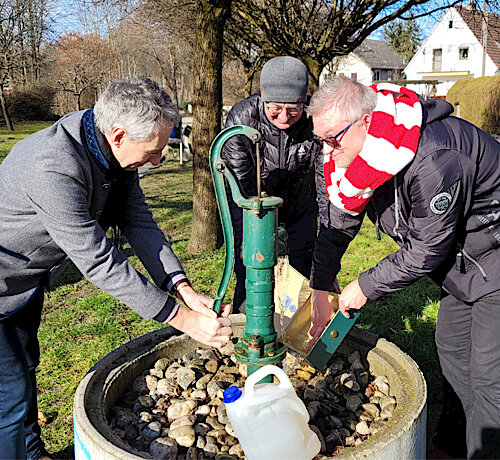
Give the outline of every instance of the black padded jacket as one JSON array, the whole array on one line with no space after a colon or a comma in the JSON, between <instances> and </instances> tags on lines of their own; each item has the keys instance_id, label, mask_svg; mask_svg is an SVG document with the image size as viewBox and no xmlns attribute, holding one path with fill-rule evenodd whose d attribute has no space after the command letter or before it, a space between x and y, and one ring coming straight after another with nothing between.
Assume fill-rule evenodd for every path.
<instances>
[{"instance_id":1,"label":"black padded jacket","mask_svg":"<svg viewBox=\"0 0 500 460\"><path fill-rule=\"evenodd\" d=\"M247 98L233 106L226 119L226 127L237 125L246 125L257 129L262 135L260 146L262 189L269 196L283 197L284 203L279 209L279 222L290 226L304 215L312 213L317 214L315 178L315 159L321 152L321 148L313 141L312 121L304 112L301 119L285 130L280 129L270 122L265 114L260 93ZM256 158L255 147L245 135L230 138L224 148L226 162L237 177L245 193L249 196L255 196L257 192L256 177Z\"/></svg>"},{"instance_id":2,"label":"black padded jacket","mask_svg":"<svg viewBox=\"0 0 500 460\"><path fill-rule=\"evenodd\" d=\"M348 245L360 228L364 214L396 241L400 249L382 260L374 267L359 275L360 288L370 300L408 286L424 275L428 275L459 300L472 302L485 295L500 290L500 144L490 136L466 121L450 116L453 110L451 105L444 101L422 101L423 119L420 142L414 160L391 180L376 190L364 213L354 217L333 206L326 195L321 159L317 160L318 192L320 211L320 231L316 242L310 287L329 291L340 268L340 260Z\"/></svg>"}]
</instances>

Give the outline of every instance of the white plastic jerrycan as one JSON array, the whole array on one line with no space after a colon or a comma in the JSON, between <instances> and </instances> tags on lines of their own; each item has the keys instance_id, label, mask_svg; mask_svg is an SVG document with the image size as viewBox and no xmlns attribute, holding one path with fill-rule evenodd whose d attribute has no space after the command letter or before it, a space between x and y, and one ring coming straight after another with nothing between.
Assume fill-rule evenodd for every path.
<instances>
[{"instance_id":1,"label":"white plastic jerrycan","mask_svg":"<svg viewBox=\"0 0 500 460\"><path fill-rule=\"evenodd\" d=\"M297 396L289 379L283 370L273 365L265 365L248 377L243 390L233 385L224 391L224 401L228 417L241 444L247 460L310 460L320 452L321 445L317 435L308 426L309 415L304 404ZM276 375L280 381L279 385L270 383L256 384L270 374Z\"/></svg>"}]
</instances>

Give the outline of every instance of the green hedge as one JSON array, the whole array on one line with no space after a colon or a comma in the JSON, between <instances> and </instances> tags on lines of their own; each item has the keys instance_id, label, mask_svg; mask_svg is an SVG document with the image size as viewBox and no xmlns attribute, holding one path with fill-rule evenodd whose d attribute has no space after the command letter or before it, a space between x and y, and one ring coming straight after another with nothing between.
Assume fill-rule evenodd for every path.
<instances>
[{"instance_id":1,"label":"green hedge","mask_svg":"<svg viewBox=\"0 0 500 460\"><path fill-rule=\"evenodd\" d=\"M476 78L468 78L458 81L449 91L445 99L455 107L459 104L460 108L460 117L472 123L488 133L500 134L500 75L497 76Z\"/></svg>"}]
</instances>

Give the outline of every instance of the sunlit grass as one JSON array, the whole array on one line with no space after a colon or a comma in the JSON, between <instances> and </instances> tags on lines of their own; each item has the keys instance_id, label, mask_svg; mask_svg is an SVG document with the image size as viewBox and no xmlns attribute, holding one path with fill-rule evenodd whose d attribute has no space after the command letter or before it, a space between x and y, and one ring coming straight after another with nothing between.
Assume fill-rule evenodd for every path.
<instances>
[{"instance_id":1,"label":"sunlit grass","mask_svg":"<svg viewBox=\"0 0 500 460\"><path fill-rule=\"evenodd\" d=\"M34 122L22 122L14 124L14 131L8 131L6 127L0 127L0 163L8 153L14 144L28 136L30 134L34 132L50 126L53 122L38 121Z\"/></svg>"}]
</instances>

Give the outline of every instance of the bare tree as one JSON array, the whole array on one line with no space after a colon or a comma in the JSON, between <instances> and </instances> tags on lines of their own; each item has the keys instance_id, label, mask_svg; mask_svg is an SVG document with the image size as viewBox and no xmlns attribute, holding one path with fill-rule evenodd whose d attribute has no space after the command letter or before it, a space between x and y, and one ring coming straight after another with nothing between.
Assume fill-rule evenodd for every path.
<instances>
[{"instance_id":1,"label":"bare tree","mask_svg":"<svg viewBox=\"0 0 500 460\"><path fill-rule=\"evenodd\" d=\"M266 60L273 54L264 37L261 36L261 32L256 29L245 24L240 15L236 14L232 14L227 23L224 34L225 53L229 59L235 59L239 61L243 67L245 74L246 80L244 89L246 97L250 96L252 92L252 87L255 75L261 70Z\"/></svg>"},{"instance_id":2,"label":"bare tree","mask_svg":"<svg viewBox=\"0 0 500 460\"><path fill-rule=\"evenodd\" d=\"M116 64L116 55L111 48L107 41L94 34L88 34L84 35L79 33L74 32L65 34L60 38L56 45L56 49L58 54L57 61L57 65L54 70L60 90L72 94L75 100L75 110L81 110L81 99L84 92L90 90L96 90L101 84L109 82L110 71Z\"/></svg>"},{"instance_id":3,"label":"bare tree","mask_svg":"<svg viewBox=\"0 0 500 460\"><path fill-rule=\"evenodd\" d=\"M42 50L42 46L49 37L51 25L53 24L53 14L57 0L15 0L15 2L11 2L15 11L16 25L17 29L22 32L17 35L16 46L19 56L19 63L12 77L17 88L24 88L32 86L38 83L41 77L41 68L44 62Z\"/></svg>"},{"instance_id":4,"label":"bare tree","mask_svg":"<svg viewBox=\"0 0 500 460\"><path fill-rule=\"evenodd\" d=\"M23 49L19 47L19 43L22 39L24 30L21 23L18 21L20 12L23 12L19 9L16 0L0 0L0 102L2 109L2 113L8 130L13 131L13 125L8 112L4 92L4 88L11 80L13 75L22 65Z\"/></svg>"},{"instance_id":5,"label":"bare tree","mask_svg":"<svg viewBox=\"0 0 500 460\"><path fill-rule=\"evenodd\" d=\"M120 35L129 39L135 37L132 49L140 50L141 59L148 62L149 69L156 68L159 73L161 82L170 92L175 103L179 106L184 92L183 84L186 80L185 75L192 72L192 63L193 55L190 40L177 32L176 27L172 27L160 16L154 11L144 6L137 9L125 22L126 26L120 28Z\"/></svg>"},{"instance_id":6,"label":"bare tree","mask_svg":"<svg viewBox=\"0 0 500 460\"><path fill-rule=\"evenodd\" d=\"M318 86L320 72L334 57L348 54L357 47L373 32L396 18L402 17L412 9L425 7L427 14L461 2L451 0L445 3L432 0L375 0L371 1L349 0L342 1L320 0L241 0L233 5L233 16L241 18L239 25L245 28L244 40L261 50L268 50L267 55L290 55L301 59L309 70L312 89Z\"/></svg>"}]
</instances>

